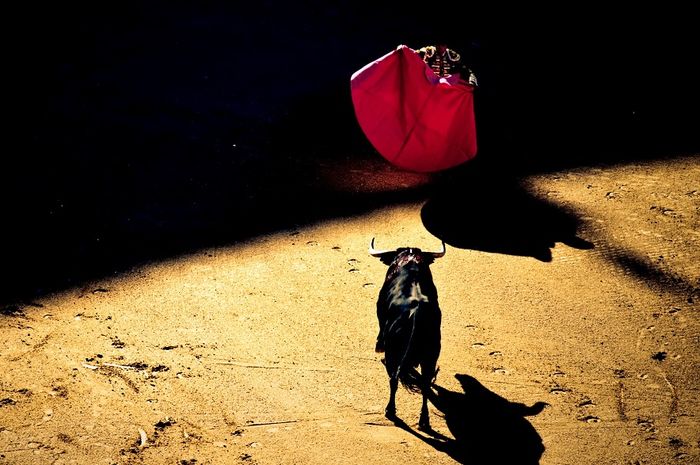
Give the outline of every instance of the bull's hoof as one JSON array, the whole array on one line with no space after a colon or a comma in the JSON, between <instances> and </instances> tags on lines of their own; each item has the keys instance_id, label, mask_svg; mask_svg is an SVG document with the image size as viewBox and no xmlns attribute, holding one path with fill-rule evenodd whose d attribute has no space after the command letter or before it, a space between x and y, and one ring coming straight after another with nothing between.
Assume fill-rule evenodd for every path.
<instances>
[{"instance_id":1,"label":"bull's hoof","mask_svg":"<svg viewBox=\"0 0 700 465\"><path fill-rule=\"evenodd\" d=\"M396 411L395 409L387 409L389 408L385 409L385 417L390 420L393 421L397 420Z\"/></svg>"},{"instance_id":2,"label":"bull's hoof","mask_svg":"<svg viewBox=\"0 0 700 465\"><path fill-rule=\"evenodd\" d=\"M426 432L432 431L432 429L430 425L430 420L428 415L421 415L419 420L418 427L419 430Z\"/></svg>"},{"instance_id":3,"label":"bull's hoof","mask_svg":"<svg viewBox=\"0 0 700 465\"><path fill-rule=\"evenodd\" d=\"M427 432L431 432L433 431L430 425L430 422L421 420L420 422L419 420L418 428L420 431Z\"/></svg>"}]
</instances>

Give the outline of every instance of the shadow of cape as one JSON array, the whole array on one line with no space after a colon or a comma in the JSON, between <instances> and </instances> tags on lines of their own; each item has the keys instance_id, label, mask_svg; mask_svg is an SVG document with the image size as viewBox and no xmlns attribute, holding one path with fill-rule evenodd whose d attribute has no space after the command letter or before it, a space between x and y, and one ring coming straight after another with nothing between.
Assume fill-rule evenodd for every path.
<instances>
[{"instance_id":1,"label":"shadow of cape","mask_svg":"<svg viewBox=\"0 0 700 465\"><path fill-rule=\"evenodd\" d=\"M522 256L530 256L544 262L552 261L551 250L558 241L578 249L592 249L593 244L578 237L577 232L579 221L575 215L561 207L535 197L524 189L517 176L475 160L466 165L445 173L441 181L421 210L421 218L427 230L453 247Z\"/></svg>"},{"instance_id":2,"label":"shadow of cape","mask_svg":"<svg viewBox=\"0 0 700 465\"><path fill-rule=\"evenodd\" d=\"M400 420L395 421L396 425L448 455L456 461L465 465L538 465L545 449L541 437L525 417L539 414L548 405L544 402L537 402L531 406L519 403L511 402L486 388L474 378L464 374L456 374L455 378L460 382L463 392L455 392L436 385L430 396L431 403L440 411L453 438L447 437L435 431L427 431L430 437L424 436L417 432Z\"/></svg>"}]
</instances>

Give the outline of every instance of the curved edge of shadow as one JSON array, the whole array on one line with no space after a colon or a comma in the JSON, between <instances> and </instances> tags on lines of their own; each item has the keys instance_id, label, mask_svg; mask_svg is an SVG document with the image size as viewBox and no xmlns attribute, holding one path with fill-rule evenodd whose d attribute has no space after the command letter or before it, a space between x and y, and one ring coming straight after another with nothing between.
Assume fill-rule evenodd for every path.
<instances>
[{"instance_id":1,"label":"curved edge of shadow","mask_svg":"<svg viewBox=\"0 0 700 465\"><path fill-rule=\"evenodd\" d=\"M658 262L654 263L638 254L628 251L617 250L616 253L607 253L603 256L608 260L621 269L632 274L652 286L659 286L670 290L685 298L688 303L692 303L700 298L700 277L695 283L683 277L672 271L663 269Z\"/></svg>"},{"instance_id":2,"label":"curved edge of shadow","mask_svg":"<svg viewBox=\"0 0 700 465\"><path fill-rule=\"evenodd\" d=\"M534 197L521 187L519 179L505 170L500 170L476 159L468 164L445 174L440 184L421 210L421 218L427 230L453 247L521 256L529 256L544 262L550 262L552 258L551 250L557 242L579 249L593 249L593 244L577 236L579 221L575 215L558 206Z\"/></svg>"},{"instance_id":3,"label":"curved edge of shadow","mask_svg":"<svg viewBox=\"0 0 700 465\"><path fill-rule=\"evenodd\" d=\"M457 373L455 377L461 385L463 392L452 391L435 384L430 395L430 401L441 413L453 438L449 438L435 431L424 431L428 436L421 435L400 419L394 420L395 425L413 435L462 464L503 464L538 465L545 449L541 437L525 417L539 415L549 403L539 401L529 406L525 404L512 402L491 391L469 375Z\"/></svg>"}]
</instances>

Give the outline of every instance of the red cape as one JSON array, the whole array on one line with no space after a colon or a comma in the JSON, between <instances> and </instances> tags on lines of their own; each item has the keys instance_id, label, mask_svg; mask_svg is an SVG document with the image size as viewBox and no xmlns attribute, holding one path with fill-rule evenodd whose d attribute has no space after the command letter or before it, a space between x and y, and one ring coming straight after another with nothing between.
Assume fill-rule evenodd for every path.
<instances>
[{"instance_id":1,"label":"red cape","mask_svg":"<svg viewBox=\"0 0 700 465\"><path fill-rule=\"evenodd\" d=\"M399 45L396 49L356 71L351 78L351 94L356 116L362 130L377 151L391 163L402 169L419 172L435 172L453 167L472 159L477 152L475 123L472 86L456 82L454 78L440 78L429 68L415 51L404 45Z\"/></svg>"}]
</instances>

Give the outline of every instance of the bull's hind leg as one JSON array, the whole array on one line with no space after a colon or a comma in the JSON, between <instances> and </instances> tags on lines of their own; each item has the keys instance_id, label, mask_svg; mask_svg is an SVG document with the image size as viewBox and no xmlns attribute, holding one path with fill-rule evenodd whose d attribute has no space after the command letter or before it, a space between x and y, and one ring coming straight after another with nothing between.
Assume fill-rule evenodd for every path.
<instances>
[{"instance_id":1,"label":"bull's hind leg","mask_svg":"<svg viewBox=\"0 0 700 465\"><path fill-rule=\"evenodd\" d=\"M422 403L418 429L425 431L431 431L428 406L428 398L436 373L436 362L421 364L421 370L420 385L422 396Z\"/></svg>"},{"instance_id":2,"label":"bull's hind leg","mask_svg":"<svg viewBox=\"0 0 700 465\"><path fill-rule=\"evenodd\" d=\"M392 421L396 420L396 395L398 388L401 368L401 364L406 352L405 331L402 331L402 325L398 319L390 326L385 327L384 335L386 340L384 363L389 380L389 389L390 387L389 399L385 409L385 416Z\"/></svg>"},{"instance_id":3,"label":"bull's hind leg","mask_svg":"<svg viewBox=\"0 0 700 465\"><path fill-rule=\"evenodd\" d=\"M396 407L395 402L396 394L398 387L398 376L391 376L389 380L390 390L390 394L388 403L385 409L385 417L391 420L396 420Z\"/></svg>"}]
</instances>

